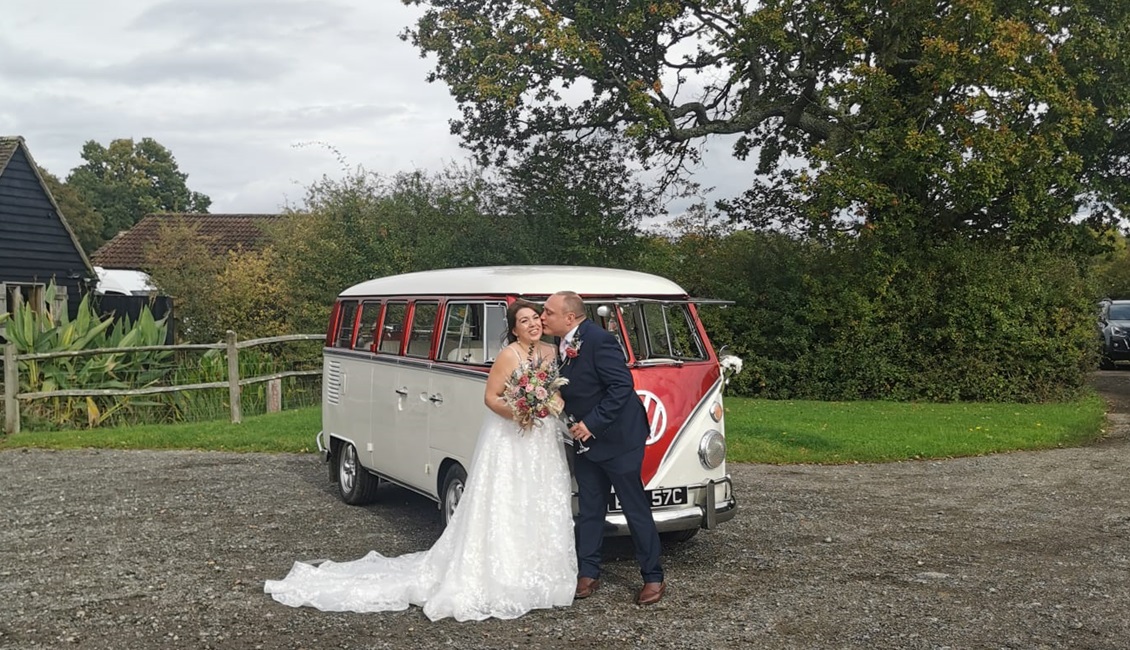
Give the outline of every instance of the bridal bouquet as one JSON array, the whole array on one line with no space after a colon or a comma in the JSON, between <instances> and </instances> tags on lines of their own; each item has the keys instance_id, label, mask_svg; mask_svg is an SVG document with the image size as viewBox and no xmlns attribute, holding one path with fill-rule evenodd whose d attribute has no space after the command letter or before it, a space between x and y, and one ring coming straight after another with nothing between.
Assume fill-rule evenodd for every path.
<instances>
[{"instance_id":1,"label":"bridal bouquet","mask_svg":"<svg viewBox=\"0 0 1130 650\"><path fill-rule=\"evenodd\" d=\"M514 420L524 429L540 426L545 418L555 417L561 413L563 403L557 396L559 389L569 381L560 375L557 367L553 360L539 357L528 363L522 364L512 373L505 386L502 398L512 411Z\"/></svg>"}]
</instances>

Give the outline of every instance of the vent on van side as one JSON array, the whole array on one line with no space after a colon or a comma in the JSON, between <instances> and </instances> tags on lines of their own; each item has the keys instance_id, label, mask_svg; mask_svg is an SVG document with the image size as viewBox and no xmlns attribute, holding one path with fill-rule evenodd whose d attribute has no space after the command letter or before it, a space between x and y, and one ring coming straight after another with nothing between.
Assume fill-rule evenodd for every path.
<instances>
[{"instance_id":1,"label":"vent on van side","mask_svg":"<svg viewBox=\"0 0 1130 650\"><path fill-rule=\"evenodd\" d=\"M325 398L328 403L334 405L339 405L342 391L342 379L341 366L340 362L331 360L326 363L324 382L325 382Z\"/></svg>"}]
</instances>

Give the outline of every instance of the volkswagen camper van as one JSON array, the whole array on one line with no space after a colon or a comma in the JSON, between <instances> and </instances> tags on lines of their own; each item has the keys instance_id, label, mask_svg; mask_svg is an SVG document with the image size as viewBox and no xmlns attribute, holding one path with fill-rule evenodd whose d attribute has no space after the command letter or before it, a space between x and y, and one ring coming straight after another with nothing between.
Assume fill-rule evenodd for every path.
<instances>
[{"instance_id":1,"label":"volkswagen camper van","mask_svg":"<svg viewBox=\"0 0 1130 650\"><path fill-rule=\"evenodd\" d=\"M506 307L518 297L540 303L558 290L572 290L583 296L588 317L616 336L650 421L641 479L652 501L654 521L665 538L688 538L702 528L711 528L735 515L736 502L727 470L723 399L724 376L719 361L699 318L696 305L712 301L693 299L674 282L654 275L610 268L550 266L509 266L435 270L378 278L344 289L334 303L325 343L323 369L323 427L317 442L344 502L363 505L376 499L384 482L407 488L437 502L447 522L459 503L485 407L482 400L491 363L506 344ZM606 517L607 535L628 535L627 523L613 494Z\"/></svg>"}]
</instances>

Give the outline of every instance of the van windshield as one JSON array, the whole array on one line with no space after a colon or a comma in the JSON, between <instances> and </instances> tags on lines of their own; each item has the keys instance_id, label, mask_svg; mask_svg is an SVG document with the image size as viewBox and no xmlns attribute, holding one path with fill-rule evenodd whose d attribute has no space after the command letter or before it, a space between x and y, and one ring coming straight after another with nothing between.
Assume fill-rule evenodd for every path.
<instances>
[{"instance_id":1,"label":"van windshield","mask_svg":"<svg viewBox=\"0 0 1130 650\"><path fill-rule=\"evenodd\" d=\"M694 319L687 303L681 302L649 302L642 301L618 304L630 346L637 362L682 361L702 361L708 359L705 347L696 329ZM619 336L621 343L623 347L623 337Z\"/></svg>"}]
</instances>

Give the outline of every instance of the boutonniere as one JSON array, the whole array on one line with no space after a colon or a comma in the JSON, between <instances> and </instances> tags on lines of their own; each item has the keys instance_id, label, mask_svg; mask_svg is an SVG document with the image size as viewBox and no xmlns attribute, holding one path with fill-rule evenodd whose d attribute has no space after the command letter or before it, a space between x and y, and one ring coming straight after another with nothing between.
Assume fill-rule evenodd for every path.
<instances>
[{"instance_id":1,"label":"boutonniere","mask_svg":"<svg viewBox=\"0 0 1130 650\"><path fill-rule=\"evenodd\" d=\"M573 359L577 357L584 341L577 337L574 338L565 342L565 355L567 359Z\"/></svg>"}]
</instances>

